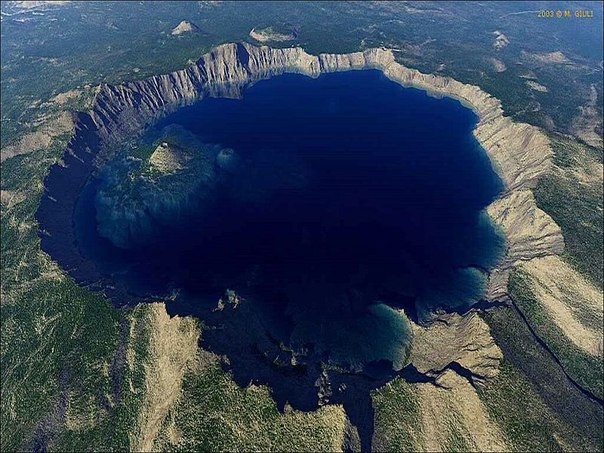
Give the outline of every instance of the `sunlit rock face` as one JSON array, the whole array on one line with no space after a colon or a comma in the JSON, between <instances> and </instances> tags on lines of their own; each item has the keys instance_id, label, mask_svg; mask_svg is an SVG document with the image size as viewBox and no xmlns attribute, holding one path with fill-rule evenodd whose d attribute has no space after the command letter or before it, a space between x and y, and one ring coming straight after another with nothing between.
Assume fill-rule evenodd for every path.
<instances>
[{"instance_id":1,"label":"sunlit rock face","mask_svg":"<svg viewBox=\"0 0 604 453\"><path fill-rule=\"evenodd\" d=\"M527 191L548 163L547 141L528 126L515 124L503 116L499 103L476 87L407 69L395 62L391 52L380 49L346 55L310 56L300 49L276 49L231 44L216 49L185 70L124 85L103 87L90 114L80 115L75 134L60 164L51 169L37 216L41 227L42 247L81 283L102 291L118 305L167 298L170 313L199 316L205 324L201 345L225 357L225 365L242 386L252 381L269 384L278 403L310 411L325 403L341 403L360 433L364 449L370 444L373 423L369 391L382 385L406 365L413 336L409 320L428 321L443 310L462 312L484 297L505 294L505 277L516 260L529 255L539 236L533 227L510 222L519 191ZM504 254L503 241L484 210L504 189L496 207L505 229L523 243L508 242L506 250L524 250L524 256ZM476 115L451 99L431 99L422 92L400 88L401 83L460 99L472 107ZM380 69L322 77L276 76L289 72L312 76L353 69ZM560 248L561 238L555 224L543 247ZM536 212L530 198L524 198L527 212ZM492 161L503 183L496 177Z\"/></svg>"}]
</instances>

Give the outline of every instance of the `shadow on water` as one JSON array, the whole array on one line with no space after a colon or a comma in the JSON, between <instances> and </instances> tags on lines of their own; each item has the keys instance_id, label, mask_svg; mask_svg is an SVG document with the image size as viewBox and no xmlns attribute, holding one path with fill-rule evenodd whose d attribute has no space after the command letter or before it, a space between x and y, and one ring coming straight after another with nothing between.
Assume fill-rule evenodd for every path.
<instances>
[{"instance_id":1,"label":"shadow on water","mask_svg":"<svg viewBox=\"0 0 604 453\"><path fill-rule=\"evenodd\" d=\"M81 255L75 260L55 249L49 252L80 281L104 292L117 305L166 297L170 315L195 315L204 321L201 345L225 358L224 365L241 387L254 382L268 385L281 411L287 405L310 412L323 404L342 404L353 425L358 429L363 450L370 450L373 433L373 410L370 393L398 374L414 374L405 367L411 335L409 320L426 321L437 307L460 312L482 299L486 279L483 271L495 265L503 249L503 240L482 211L503 188L487 157L471 134L477 118L455 100L431 98L419 90L401 88L376 70L324 75L315 80L299 75L283 75L248 87L242 99L207 99L173 113L149 129L137 149L124 149L88 180L75 205L73 238ZM72 189L57 170L47 191ZM52 216L51 210L42 206L39 216Z\"/></svg>"}]
</instances>

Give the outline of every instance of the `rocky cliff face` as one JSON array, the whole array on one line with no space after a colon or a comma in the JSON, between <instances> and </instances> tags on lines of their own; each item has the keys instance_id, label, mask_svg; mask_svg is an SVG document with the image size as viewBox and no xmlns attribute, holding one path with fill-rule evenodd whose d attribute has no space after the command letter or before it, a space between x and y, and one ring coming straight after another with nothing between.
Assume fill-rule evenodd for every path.
<instances>
[{"instance_id":1,"label":"rocky cliff face","mask_svg":"<svg viewBox=\"0 0 604 453\"><path fill-rule=\"evenodd\" d=\"M76 126L76 132L64 156L62 164L53 168L46 181L47 188L56 183L70 190L59 190L60 199L48 191L43 198L38 215L44 235L43 246L47 251L59 248L63 254L74 247L71 229L71 218L78 191L106 153L116 146L138 135L149 125L170 112L208 96L239 97L243 88L259 80L285 73L299 73L314 77L329 72L379 68L390 79L404 86L422 89L434 95L456 98L476 112L480 119L474 134L487 152L505 185L505 192L487 211L505 233L507 240L507 254L500 267L492 272L488 292L489 299L505 298L509 270L517 263L534 257L560 253L564 246L561 231L549 216L537 208L531 190L537 179L549 168L551 151L547 138L537 129L527 124L515 123L504 115L500 102L476 86L467 85L446 77L425 74L397 63L392 52L386 49L374 49L343 55L332 54L310 55L300 48L274 49L266 46L258 47L244 43L222 45L203 56L193 65L185 69L139 81L102 86L91 112L80 116Z\"/></svg>"}]
</instances>

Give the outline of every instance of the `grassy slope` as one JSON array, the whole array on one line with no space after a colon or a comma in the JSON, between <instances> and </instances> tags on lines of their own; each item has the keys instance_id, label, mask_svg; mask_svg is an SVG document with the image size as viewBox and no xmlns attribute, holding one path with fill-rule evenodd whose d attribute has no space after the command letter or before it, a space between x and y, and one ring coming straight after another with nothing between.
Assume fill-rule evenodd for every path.
<instances>
[{"instance_id":1,"label":"grassy slope","mask_svg":"<svg viewBox=\"0 0 604 453\"><path fill-rule=\"evenodd\" d=\"M602 163L602 151L578 143L570 139L558 136L552 136L555 169L540 180L534 192L538 206L550 215L562 229L566 246L565 259L598 287L602 287L604 270L604 247L602 239L604 232L604 219L602 215L604 200L601 179L589 183L581 182L574 172L585 174L593 164Z\"/></svg>"},{"instance_id":2,"label":"grassy slope","mask_svg":"<svg viewBox=\"0 0 604 453\"><path fill-rule=\"evenodd\" d=\"M375 421L374 448L386 451L416 451L423 448L423 438L421 418L421 409L418 403L418 396L413 386L402 379L398 378L382 388L373 392L372 396L375 410Z\"/></svg>"},{"instance_id":3,"label":"grassy slope","mask_svg":"<svg viewBox=\"0 0 604 453\"><path fill-rule=\"evenodd\" d=\"M541 304L537 301L525 274L521 271L515 271L510 279L509 288L510 293L524 314L528 318L532 328L536 331L537 335L550 347L552 351L561 362L566 372L570 374L577 382L600 398L603 398L603 385L604 365L601 359L584 353L567 339L564 333L549 317L544 311Z\"/></svg>"},{"instance_id":4,"label":"grassy slope","mask_svg":"<svg viewBox=\"0 0 604 453\"><path fill-rule=\"evenodd\" d=\"M518 450L547 450L561 448L602 449L601 426L603 422L602 408L587 402L581 394L570 387L559 368L542 348L537 345L515 312L497 311L484 316L490 325L496 339L506 353L502 374L480 394L494 417L498 420ZM602 286L602 226L602 183L580 180L596 162L602 162L602 153L566 137L552 136L555 169L540 180L534 192L539 207L549 214L562 229L566 244L564 259L596 286ZM519 272L515 272L510 281L510 293L537 333L548 345L562 363L566 371L583 386L602 398L602 360L587 355L575 348L543 310L537 301L526 278ZM560 433L574 433L568 437ZM508 401L522 402L510 405Z\"/></svg>"},{"instance_id":5,"label":"grassy slope","mask_svg":"<svg viewBox=\"0 0 604 453\"><path fill-rule=\"evenodd\" d=\"M500 374L486 386L479 390L479 394L489 412L492 419L496 421L505 433L509 443L517 451L548 451L559 450L561 447L554 434L563 433L561 437L567 442L573 441L571 437L575 434L574 430L567 425L552 413L551 409L543 402L527 377L507 360L501 364Z\"/></svg>"},{"instance_id":6,"label":"grassy slope","mask_svg":"<svg viewBox=\"0 0 604 453\"><path fill-rule=\"evenodd\" d=\"M10 401L8 409L1 412L2 430L1 450L11 450L30 447L38 443L52 442L61 428L68 403L85 410L87 406L99 408L103 399L112 389L111 378L107 372L116 347L120 314L101 298L90 293L62 275L40 250L33 216L41 193L41 180L44 170L63 147L58 144L52 150L12 159L2 165L2 190L14 190L26 194L25 200L10 209L3 209L1 221L2 267L2 346L1 350L2 372L2 402ZM112 437L118 446L120 438Z\"/></svg>"},{"instance_id":7,"label":"grassy slope","mask_svg":"<svg viewBox=\"0 0 604 453\"><path fill-rule=\"evenodd\" d=\"M598 451L604 447L601 428L604 418L603 407L588 400L571 384L551 357L541 346L536 343L526 325L513 309L501 307L483 315L490 326L493 337L504 353L505 360L500 375L481 390L480 395L493 419L501 426L509 441L518 451L546 451L554 449L573 449L581 451Z\"/></svg>"},{"instance_id":8,"label":"grassy slope","mask_svg":"<svg viewBox=\"0 0 604 453\"><path fill-rule=\"evenodd\" d=\"M200 369L189 371L185 376L183 384L183 394L178 405L171 411L156 443L160 450L192 451L333 451L342 445L345 416L341 407L328 406L311 413L304 413L286 409L285 414L280 414L267 388L252 386L243 390L221 369L217 359L211 359Z\"/></svg>"}]
</instances>

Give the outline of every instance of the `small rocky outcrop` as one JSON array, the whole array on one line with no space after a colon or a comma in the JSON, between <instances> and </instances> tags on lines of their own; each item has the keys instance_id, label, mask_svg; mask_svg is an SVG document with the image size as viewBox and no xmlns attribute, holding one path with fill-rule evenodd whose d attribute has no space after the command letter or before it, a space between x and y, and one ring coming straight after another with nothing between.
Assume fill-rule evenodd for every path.
<instances>
[{"instance_id":1,"label":"small rocky outcrop","mask_svg":"<svg viewBox=\"0 0 604 453\"><path fill-rule=\"evenodd\" d=\"M238 168L240 159L236 152L231 148L222 148L216 158L216 162L219 167L223 170L231 173L235 172Z\"/></svg>"},{"instance_id":2,"label":"small rocky outcrop","mask_svg":"<svg viewBox=\"0 0 604 453\"><path fill-rule=\"evenodd\" d=\"M151 167L161 173L174 173L186 168L187 162L192 159L192 156L179 146L174 144L170 144L162 141L151 155L149 159L149 163Z\"/></svg>"},{"instance_id":3,"label":"small rocky outcrop","mask_svg":"<svg viewBox=\"0 0 604 453\"><path fill-rule=\"evenodd\" d=\"M198 26L193 23L189 21L183 20L171 31L171 35L176 36L182 35L188 33L192 33L199 32L200 30Z\"/></svg>"},{"instance_id":4,"label":"small rocky outcrop","mask_svg":"<svg viewBox=\"0 0 604 453\"><path fill-rule=\"evenodd\" d=\"M268 27L261 29L253 28L248 35L257 41L264 43L271 42L283 42L290 41L296 39L297 35L294 31L289 32L285 33L274 30L272 27Z\"/></svg>"},{"instance_id":5,"label":"small rocky outcrop","mask_svg":"<svg viewBox=\"0 0 604 453\"><path fill-rule=\"evenodd\" d=\"M417 371L429 377L436 379L436 383L450 369L465 372L473 384L493 377L498 373L499 363L503 357L502 352L491 337L489 327L474 311L473 312L464 316L455 313L441 314L428 326L421 326L413 323L413 341L409 359Z\"/></svg>"},{"instance_id":6,"label":"small rocky outcrop","mask_svg":"<svg viewBox=\"0 0 604 453\"><path fill-rule=\"evenodd\" d=\"M500 50L508 46L510 42L509 38L503 33L497 30L493 32L493 35L495 35L495 39L493 43L493 47L497 50Z\"/></svg>"}]
</instances>

